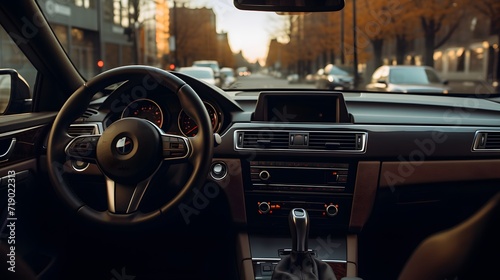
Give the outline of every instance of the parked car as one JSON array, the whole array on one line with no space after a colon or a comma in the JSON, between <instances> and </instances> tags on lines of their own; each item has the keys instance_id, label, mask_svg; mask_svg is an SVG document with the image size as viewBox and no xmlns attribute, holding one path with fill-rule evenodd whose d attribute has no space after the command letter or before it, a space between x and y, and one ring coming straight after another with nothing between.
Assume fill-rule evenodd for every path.
<instances>
[{"instance_id":1,"label":"parked car","mask_svg":"<svg viewBox=\"0 0 500 280\"><path fill-rule=\"evenodd\" d=\"M215 85L219 87L221 87L223 83L223 79L222 79L220 71L220 67L218 61L214 60L196 60L198 61L194 61L192 66L199 67L209 67L213 70L215 79Z\"/></svg>"},{"instance_id":2,"label":"parked car","mask_svg":"<svg viewBox=\"0 0 500 280\"><path fill-rule=\"evenodd\" d=\"M449 93L450 88L447 81L441 79L436 71L432 67L426 66L408 66L381 66L372 75L370 83L366 85L366 89L370 91L399 92L407 93L411 92L426 93L441 93L445 94Z\"/></svg>"},{"instance_id":3,"label":"parked car","mask_svg":"<svg viewBox=\"0 0 500 280\"><path fill-rule=\"evenodd\" d=\"M236 81L235 73L234 69L233 69L229 67L223 67L220 71L224 81L223 86L223 87L227 88L234 84Z\"/></svg>"},{"instance_id":4,"label":"parked car","mask_svg":"<svg viewBox=\"0 0 500 280\"><path fill-rule=\"evenodd\" d=\"M290 74L287 76L287 80L289 84L292 84L299 83L300 79L298 74Z\"/></svg>"},{"instance_id":5,"label":"parked car","mask_svg":"<svg viewBox=\"0 0 500 280\"><path fill-rule=\"evenodd\" d=\"M211 85L217 86L216 85L216 81L213 70L207 67L182 67L178 69L178 72L191 76L207 83Z\"/></svg>"},{"instance_id":6,"label":"parked car","mask_svg":"<svg viewBox=\"0 0 500 280\"><path fill-rule=\"evenodd\" d=\"M348 67L344 66L340 66L329 64L324 69L322 72L318 70L317 74L321 74L317 77L316 86L319 89L336 90L349 89L353 89L354 85L354 78L352 74L352 70Z\"/></svg>"}]
</instances>

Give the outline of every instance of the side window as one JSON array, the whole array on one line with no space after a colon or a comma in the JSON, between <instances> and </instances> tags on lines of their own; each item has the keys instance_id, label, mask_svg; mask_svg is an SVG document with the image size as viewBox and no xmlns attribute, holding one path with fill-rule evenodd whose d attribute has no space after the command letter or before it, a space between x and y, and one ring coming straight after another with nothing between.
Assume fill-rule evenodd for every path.
<instances>
[{"instance_id":1,"label":"side window","mask_svg":"<svg viewBox=\"0 0 500 280\"><path fill-rule=\"evenodd\" d=\"M0 69L13 69L17 71L21 77L25 80L29 87L29 98L27 95L24 91L16 95L23 100L16 100L16 102L22 102L33 97L33 88L37 73L36 69L34 67L8 34L3 27L0 26ZM11 75L3 74L0 77L0 114L6 113L6 110L10 103L12 103L11 96L12 98L11 89L15 88L11 82ZM31 108L31 104L24 104L30 106L22 106L22 104L17 104L16 108ZM26 109L21 111L26 111Z\"/></svg>"}]
</instances>

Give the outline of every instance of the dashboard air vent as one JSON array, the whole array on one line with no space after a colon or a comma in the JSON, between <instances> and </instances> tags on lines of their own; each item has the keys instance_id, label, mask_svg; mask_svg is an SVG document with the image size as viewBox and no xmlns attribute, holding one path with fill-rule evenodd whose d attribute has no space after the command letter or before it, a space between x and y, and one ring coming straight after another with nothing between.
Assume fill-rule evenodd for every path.
<instances>
[{"instance_id":1,"label":"dashboard air vent","mask_svg":"<svg viewBox=\"0 0 500 280\"><path fill-rule=\"evenodd\" d=\"M477 131L476 134L473 145L473 151L489 151L496 150L500 151L500 131Z\"/></svg>"},{"instance_id":2,"label":"dashboard air vent","mask_svg":"<svg viewBox=\"0 0 500 280\"><path fill-rule=\"evenodd\" d=\"M237 130L234 135L235 137L235 150L262 150L273 151L271 150L281 151L285 150L290 151L315 152L326 151L346 153L361 153L365 152L367 140L367 132L351 131L295 131L273 130Z\"/></svg>"},{"instance_id":3,"label":"dashboard air vent","mask_svg":"<svg viewBox=\"0 0 500 280\"><path fill-rule=\"evenodd\" d=\"M273 131L264 131L250 131L238 132L238 146L242 148L272 149L288 149L289 145L289 132Z\"/></svg>"},{"instance_id":4,"label":"dashboard air vent","mask_svg":"<svg viewBox=\"0 0 500 280\"><path fill-rule=\"evenodd\" d=\"M97 110L92 108L89 108L83 113L82 118L86 119L92 116L93 115L97 114L98 112Z\"/></svg>"},{"instance_id":5,"label":"dashboard air vent","mask_svg":"<svg viewBox=\"0 0 500 280\"><path fill-rule=\"evenodd\" d=\"M362 150L364 146L364 134L349 133L335 132L309 132L309 149L330 150L357 151Z\"/></svg>"},{"instance_id":6,"label":"dashboard air vent","mask_svg":"<svg viewBox=\"0 0 500 280\"><path fill-rule=\"evenodd\" d=\"M83 135L94 135L99 133L97 125L89 124L88 125L84 124L74 124L69 127L67 131L70 136L75 137Z\"/></svg>"}]
</instances>

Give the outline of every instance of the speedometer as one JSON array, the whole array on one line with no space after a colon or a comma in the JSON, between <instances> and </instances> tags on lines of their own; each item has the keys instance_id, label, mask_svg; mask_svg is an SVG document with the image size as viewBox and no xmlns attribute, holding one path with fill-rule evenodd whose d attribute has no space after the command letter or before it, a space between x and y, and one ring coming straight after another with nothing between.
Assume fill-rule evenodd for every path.
<instances>
[{"instance_id":1,"label":"speedometer","mask_svg":"<svg viewBox=\"0 0 500 280\"><path fill-rule=\"evenodd\" d=\"M124 109L122 113L121 118L129 117L133 117L145 119L150 121L154 123L161 128L163 124L164 120L164 116L162 111L159 105L155 102L149 99L137 99L132 102Z\"/></svg>"},{"instance_id":2,"label":"speedometer","mask_svg":"<svg viewBox=\"0 0 500 280\"><path fill-rule=\"evenodd\" d=\"M186 137L191 137L196 135L198 131L198 126L183 110L179 113L178 122L179 128L183 135L188 136ZM220 121L220 116L218 112L213 105L207 102L203 102L209 115L213 131L214 132L218 132L220 125L221 119Z\"/></svg>"}]
</instances>

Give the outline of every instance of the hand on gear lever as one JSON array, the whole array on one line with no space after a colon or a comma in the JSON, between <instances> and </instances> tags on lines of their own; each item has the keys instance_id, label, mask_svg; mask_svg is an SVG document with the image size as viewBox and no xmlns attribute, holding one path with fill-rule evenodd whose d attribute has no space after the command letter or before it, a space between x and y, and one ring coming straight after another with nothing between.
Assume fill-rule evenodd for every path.
<instances>
[{"instance_id":1,"label":"hand on gear lever","mask_svg":"<svg viewBox=\"0 0 500 280\"><path fill-rule=\"evenodd\" d=\"M273 273L272 278L274 280L282 280L286 279L295 280L336 280L335 274L330 266L325 262L315 259L308 250L309 218L307 211L301 208L295 208L291 210L289 217L289 223L292 239L292 250L289 255L284 257L277 265Z\"/></svg>"}]
</instances>

